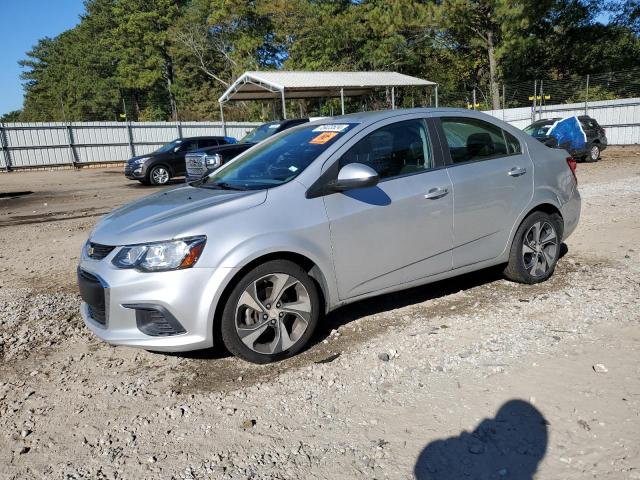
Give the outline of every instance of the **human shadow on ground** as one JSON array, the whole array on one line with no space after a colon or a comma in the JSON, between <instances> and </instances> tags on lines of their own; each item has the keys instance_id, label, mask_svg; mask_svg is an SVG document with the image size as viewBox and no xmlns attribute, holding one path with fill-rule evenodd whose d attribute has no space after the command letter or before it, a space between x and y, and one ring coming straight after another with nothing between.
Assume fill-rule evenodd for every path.
<instances>
[{"instance_id":1,"label":"human shadow on ground","mask_svg":"<svg viewBox=\"0 0 640 480\"><path fill-rule=\"evenodd\" d=\"M521 400L510 400L501 407L494 418L486 418L471 432L463 431L458 436L432 442L423 449L415 464L414 472L416 480L458 480L462 479L485 480L532 480L538 466L545 454L548 441L548 424L541 412L528 402Z\"/></svg>"}]
</instances>

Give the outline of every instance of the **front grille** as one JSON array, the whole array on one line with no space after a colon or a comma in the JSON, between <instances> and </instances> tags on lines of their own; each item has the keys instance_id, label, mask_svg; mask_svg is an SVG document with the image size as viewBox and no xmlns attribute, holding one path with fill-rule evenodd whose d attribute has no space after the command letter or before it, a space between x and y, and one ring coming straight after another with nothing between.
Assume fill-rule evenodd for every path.
<instances>
[{"instance_id":1,"label":"front grille","mask_svg":"<svg viewBox=\"0 0 640 480\"><path fill-rule=\"evenodd\" d=\"M186 164L187 176L192 177L201 177L205 172L205 154L190 154L192 155L187 155L185 160Z\"/></svg>"},{"instance_id":2,"label":"front grille","mask_svg":"<svg viewBox=\"0 0 640 480\"><path fill-rule=\"evenodd\" d=\"M96 243L90 242L89 247L87 253L90 258L97 260L102 260L107 256L114 250L115 246L104 245Z\"/></svg>"},{"instance_id":3,"label":"front grille","mask_svg":"<svg viewBox=\"0 0 640 480\"><path fill-rule=\"evenodd\" d=\"M125 175L131 175L134 169L132 165L131 164L127 164L124 171Z\"/></svg>"}]
</instances>

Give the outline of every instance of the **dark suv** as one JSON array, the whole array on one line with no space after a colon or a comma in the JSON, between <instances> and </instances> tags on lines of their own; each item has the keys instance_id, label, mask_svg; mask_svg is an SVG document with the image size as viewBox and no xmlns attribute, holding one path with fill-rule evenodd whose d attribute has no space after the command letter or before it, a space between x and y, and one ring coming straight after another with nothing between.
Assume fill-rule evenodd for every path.
<instances>
[{"instance_id":1,"label":"dark suv","mask_svg":"<svg viewBox=\"0 0 640 480\"><path fill-rule=\"evenodd\" d=\"M191 152L186 157L186 181L189 182L201 179L203 176L207 175L222 165L253 146L271 136L294 126L309 122L309 118L293 119L277 121L266 123L256 128L250 132L236 144L210 147Z\"/></svg>"},{"instance_id":2,"label":"dark suv","mask_svg":"<svg viewBox=\"0 0 640 480\"><path fill-rule=\"evenodd\" d=\"M168 183L170 179L185 175L185 155L189 152L197 149L215 147L234 143L237 141L231 137L213 136L201 136L173 140L152 153L134 157L128 160L124 172L126 177L133 180L137 180L146 185L163 185Z\"/></svg>"},{"instance_id":3,"label":"dark suv","mask_svg":"<svg viewBox=\"0 0 640 480\"><path fill-rule=\"evenodd\" d=\"M586 142L583 149L570 151L571 156L577 159L593 162L597 161L600 157L601 152L607 147L608 143L605 130L600 126L596 120L589 116L584 115L577 117L586 135ZM550 128L562 118L555 118L551 119L546 119L535 122L524 129L524 131L548 146L553 147L562 147L553 136L548 134Z\"/></svg>"}]
</instances>

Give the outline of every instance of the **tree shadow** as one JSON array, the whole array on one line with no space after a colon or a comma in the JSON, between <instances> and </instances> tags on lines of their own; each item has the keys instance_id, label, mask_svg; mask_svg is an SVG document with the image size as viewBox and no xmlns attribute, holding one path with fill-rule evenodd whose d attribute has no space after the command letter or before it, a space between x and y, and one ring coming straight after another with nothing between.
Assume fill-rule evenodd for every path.
<instances>
[{"instance_id":1,"label":"tree shadow","mask_svg":"<svg viewBox=\"0 0 640 480\"><path fill-rule=\"evenodd\" d=\"M521 400L510 400L501 407L494 418L486 418L471 432L463 431L458 436L431 442L422 450L415 464L414 475L417 480L457 480L465 478L483 480L498 479L532 480L537 469L546 452L548 441L548 423L540 411L528 402Z\"/></svg>"}]
</instances>

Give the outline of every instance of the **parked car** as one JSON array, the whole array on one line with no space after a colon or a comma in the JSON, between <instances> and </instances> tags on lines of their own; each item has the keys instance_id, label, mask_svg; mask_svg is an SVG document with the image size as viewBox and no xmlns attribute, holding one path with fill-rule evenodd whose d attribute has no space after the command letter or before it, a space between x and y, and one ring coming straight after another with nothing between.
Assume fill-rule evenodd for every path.
<instances>
[{"instance_id":1,"label":"parked car","mask_svg":"<svg viewBox=\"0 0 640 480\"><path fill-rule=\"evenodd\" d=\"M186 174L185 159L185 153L202 148L236 143L234 138L219 136L201 136L176 139L164 145L150 154L134 157L128 160L124 172L126 177L133 180L137 180L146 185L165 185L173 178L182 176Z\"/></svg>"},{"instance_id":2,"label":"parked car","mask_svg":"<svg viewBox=\"0 0 640 480\"><path fill-rule=\"evenodd\" d=\"M300 125L263 142L231 161L203 180L154 194L115 210L98 223L84 247L78 270L82 317L89 328L103 341L153 350L178 351L206 348L221 340L230 352L250 362L263 363L284 359L298 353L308 344L323 314L354 301L429 283L495 265L503 265L506 278L531 285L548 279L554 271L563 242L577 227L581 206L575 173L576 162L560 150L550 149L517 128L479 112L457 109L413 109L353 114Z\"/></svg>"},{"instance_id":3,"label":"parked car","mask_svg":"<svg viewBox=\"0 0 640 480\"><path fill-rule=\"evenodd\" d=\"M293 119L283 120L266 123L254 129L234 145L214 146L207 148L202 148L190 153L186 157L186 181L189 182L197 180L210 173L236 156L269 137L287 129L310 121L303 117L301 119Z\"/></svg>"},{"instance_id":4,"label":"parked car","mask_svg":"<svg viewBox=\"0 0 640 480\"><path fill-rule=\"evenodd\" d=\"M607 148L608 142L605 129L600 126L596 120L589 116L584 115L577 117L586 136L586 143L584 149L576 150L569 149L569 153L575 158L580 160L594 162L599 159L602 151ZM557 140L548 133L551 127L562 118L551 118L537 121L525 128L524 131L548 146L553 148L558 146Z\"/></svg>"}]
</instances>

